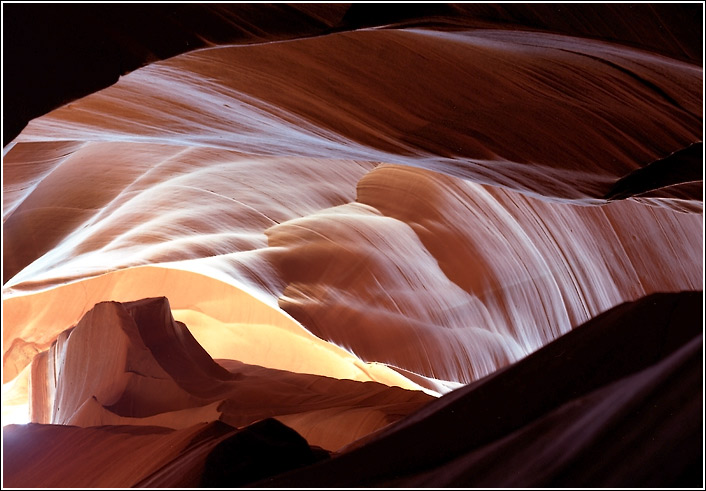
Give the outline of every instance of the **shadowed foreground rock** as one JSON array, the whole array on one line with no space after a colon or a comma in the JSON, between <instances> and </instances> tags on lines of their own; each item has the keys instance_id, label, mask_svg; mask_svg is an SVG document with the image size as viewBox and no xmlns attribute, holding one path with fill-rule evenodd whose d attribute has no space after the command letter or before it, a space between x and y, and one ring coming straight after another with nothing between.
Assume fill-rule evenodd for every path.
<instances>
[{"instance_id":1,"label":"shadowed foreground rock","mask_svg":"<svg viewBox=\"0 0 706 491\"><path fill-rule=\"evenodd\" d=\"M267 487L450 486L512 487L565 486L697 486L701 480L702 386L701 292L672 294L658 294L618 306L570 332L521 361L432 402L397 423L345 447L328 460L328 452L309 445L300 435L276 420L265 419L238 430L221 422L201 423L179 430L149 426L96 426L84 428L62 425L10 426L4 430L4 484L11 487L116 486L203 486L226 487L254 484ZM155 305L155 301L134 303L130 308Z\"/></svg>"},{"instance_id":2,"label":"shadowed foreground rock","mask_svg":"<svg viewBox=\"0 0 706 491\"><path fill-rule=\"evenodd\" d=\"M208 455L201 480L201 486L210 487L225 487L242 486L260 479L311 464L322 459L328 458L328 453L319 449L312 449L303 438L293 430L273 419L268 419L253 424L218 444Z\"/></svg>"},{"instance_id":3,"label":"shadowed foreground rock","mask_svg":"<svg viewBox=\"0 0 706 491\"><path fill-rule=\"evenodd\" d=\"M353 450L319 465L259 483L271 487L429 486L531 487L538 486L584 487L603 486L699 486L701 482L702 450L702 356L701 293L657 294L615 308L577 328L518 363L445 396Z\"/></svg>"}]
</instances>

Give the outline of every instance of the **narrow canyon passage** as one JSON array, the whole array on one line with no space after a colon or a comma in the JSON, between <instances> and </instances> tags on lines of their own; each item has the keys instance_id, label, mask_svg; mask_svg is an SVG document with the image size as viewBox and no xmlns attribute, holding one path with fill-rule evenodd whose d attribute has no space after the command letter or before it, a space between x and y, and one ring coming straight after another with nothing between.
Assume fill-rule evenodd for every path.
<instances>
[{"instance_id":1,"label":"narrow canyon passage","mask_svg":"<svg viewBox=\"0 0 706 491\"><path fill-rule=\"evenodd\" d=\"M55 57L76 74L74 83L57 76L55 88L12 114L18 127L3 149L3 481L8 487L257 486L697 486L703 454L702 327L703 285L703 87L701 6L680 6L470 4L413 6L190 4L167 9L134 5L105 7L53 6L29 21L33 6L2 8L9 18L36 28L53 12L73 26L85 17L96 23L72 34L57 26L45 34L76 48L77 36L104 36L103 46L120 59L118 73L91 72L93 48ZM124 22L103 34L93 32L110 14ZM152 9L154 26L131 20L129 13Z\"/></svg>"}]
</instances>

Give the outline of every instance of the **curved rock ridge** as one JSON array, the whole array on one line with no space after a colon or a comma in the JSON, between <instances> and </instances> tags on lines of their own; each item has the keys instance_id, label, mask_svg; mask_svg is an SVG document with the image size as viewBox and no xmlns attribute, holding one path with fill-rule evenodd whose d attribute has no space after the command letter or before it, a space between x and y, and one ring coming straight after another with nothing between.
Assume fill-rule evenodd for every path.
<instances>
[{"instance_id":1,"label":"curved rock ridge","mask_svg":"<svg viewBox=\"0 0 706 491\"><path fill-rule=\"evenodd\" d=\"M444 486L633 486L696 487L702 478L702 397L699 390L703 378L702 293L658 294L618 306L556 340L521 361L428 404L401 421L330 454L308 444L293 430L269 418L238 430L221 422L196 424L177 430L153 426L121 426L13 425L4 430L4 485L22 487L144 486L149 487L230 487L248 485L256 487ZM160 316L164 301L149 299L132 305ZM595 454L616 458L608 462ZM116 308L114 302L97 308Z\"/></svg>"},{"instance_id":2,"label":"curved rock ridge","mask_svg":"<svg viewBox=\"0 0 706 491\"><path fill-rule=\"evenodd\" d=\"M106 300L127 301L158 295L169 296L211 355L227 359L226 344L239 360L271 367L354 379L369 380L361 362L380 362L409 373L426 388L441 394L458 383L467 383L528 354L554 338L616 304L658 291L700 290L703 277L702 215L622 200L599 207L552 202L411 167L297 159L244 159L203 150L178 154L162 168L138 165L121 168L136 175L130 185L116 178L96 191L93 199L79 191L94 184L102 173L81 172L82 158L71 159L41 182L46 191L32 194L6 221L5 253L31 264L11 280L3 308L4 380L9 383L30 360L23 347L33 346L31 354L46 349L59 333L77 323L90 306ZM293 333L306 333L300 326L356 355L317 365L328 349L313 357L308 342L297 342L305 351L293 356L279 326ZM263 306L252 309L267 315L241 315L228 306L240 304L239 286L292 315L302 326ZM249 324L259 324L257 338L280 347L271 353L243 348ZM77 209L84 224L75 229L64 219L77 213L63 202L91 199L104 207ZM419 386L379 365L371 379L410 388ZM56 246L51 235L21 234L29 227L45 230L54 225L68 228ZM134 264L161 263L173 269L134 268ZM51 193L68 182L75 186L76 193ZM17 399L23 391L21 382L5 391ZM220 156L234 160L207 166L209 160ZM94 156L102 149L91 145L80 150ZM270 181L266 175L274 170L284 176ZM319 175L327 176L327 185L316 185ZM199 279L173 267L199 272ZM143 155L140 144L129 155ZM34 211L40 209L46 218L39 221ZM151 149L157 159L164 148Z\"/></svg>"},{"instance_id":3,"label":"curved rock ridge","mask_svg":"<svg viewBox=\"0 0 706 491\"><path fill-rule=\"evenodd\" d=\"M147 266L118 271L42 292L5 299L3 313L3 328L5 355L3 372L9 381L18 374L37 352L46 350L60 333L76 325L88 311L85 306L107 301L129 302L139 298L159 296L169 297L180 319L188 323L191 332L213 357L236 359L277 369L363 381L374 381L419 390L419 386L380 364L366 364L342 349L313 336L285 313L264 303L241 289L201 274L182 270ZM14 338L20 340L13 343L8 342Z\"/></svg>"},{"instance_id":4,"label":"curved rock ridge","mask_svg":"<svg viewBox=\"0 0 706 491\"><path fill-rule=\"evenodd\" d=\"M133 486L179 455L202 432L208 434L208 425L203 423L178 431L173 431L166 428L148 427L108 426L88 428L64 425L47 425L33 424L7 426L3 432L3 485L10 487L94 487ZM45 461L44 469L37 464Z\"/></svg>"},{"instance_id":5,"label":"curved rock ridge","mask_svg":"<svg viewBox=\"0 0 706 491\"><path fill-rule=\"evenodd\" d=\"M268 228L271 261L279 270L278 276L288 282L278 304L315 334L347 348L365 360L377 360L435 378L468 383L522 357L613 306L658 291L700 290L702 281L703 255L698 231L702 230L702 216L646 207L632 202L615 202L602 208L549 203L504 190L480 185L405 166L382 165L365 175L357 185L357 202Z\"/></svg>"},{"instance_id":6,"label":"curved rock ridge","mask_svg":"<svg viewBox=\"0 0 706 491\"><path fill-rule=\"evenodd\" d=\"M314 444L334 450L397 420L431 400L431 396L371 382L363 383L263 368L233 360L214 361L197 342L184 324L173 320L167 299L162 297L125 303L102 302L87 312L75 327L60 334L49 350L35 357L32 363L30 385L30 408L32 422L86 427L123 424L184 428L200 423L221 420L235 427L242 427L267 417L277 417L300 432Z\"/></svg>"},{"instance_id":7,"label":"curved rock ridge","mask_svg":"<svg viewBox=\"0 0 706 491\"><path fill-rule=\"evenodd\" d=\"M702 483L703 433L703 371L702 292L689 292L673 294L657 294L613 308L505 369L436 400L404 420L351 446L331 460L258 483L254 487L420 487L430 486L457 487L565 487L624 487L652 485L658 487L697 487Z\"/></svg>"},{"instance_id":8,"label":"curved rock ridge","mask_svg":"<svg viewBox=\"0 0 706 491\"><path fill-rule=\"evenodd\" d=\"M268 5L188 4L161 5L157 4L135 4L128 7L112 4L73 5L69 4L45 5L16 4L7 6L6 15L13 18L6 31L12 47L6 54L4 67L17 75L6 79L6 109L11 115L5 119L3 146L10 142L30 120L62 105L115 83L120 76L144 65L198 48L228 43L247 44L319 35L328 32L340 23L348 7L344 4L272 4ZM37 65L26 63L26 53L31 53Z\"/></svg>"},{"instance_id":9,"label":"curved rock ridge","mask_svg":"<svg viewBox=\"0 0 706 491\"><path fill-rule=\"evenodd\" d=\"M702 33L692 20L699 15L699 5L681 4L677 9L667 5L612 4L608 5L583 4L562 9L561 5L411 4L381 6L362 4L277 4L270 5L188 4L161 5L157 4L112 5L108 4L39 6L24 4L7 5L6 15L15 21L7 25L8 38L13 44L4 56L4 66L13 76L5 81L6 92L3 145L7 145L31 119L59 106L112 84L122 75L145 64L206 46L226 44L246 44L304 37L377 26L432 26L437 29L447 29L477 27L500 29L528 29L599 39L640 48L697 64L702 62ZM28 52L37 61L34 65L25 63Z\"/></svg>"},{"instance_id":10,"label":"curved rock ridge","mask_svg":"<svg viewBox=\"0 0 706 491\"><path fill-rule=\"evenodd\" d=\"M3 224L5 233L3 273L6 287L36 290L35 282L60 283L125 267L223 255L266 247L266 238L262 232L272 225L354 200L356 182L375 164L331 159L270 159L243 157L234 152L211 149L124 143L86 143L68 148L36 145L14 147L4 160L6 185L17 192L5 194ZM31 156L47 160L48 167L28 165L24 161ZM267 267L259 264L256 270Z\"/></svg>"},{"instance_id":11,"label":"curved rock ridge","mask_svg":"<svg viewBox=\"0 0 706 491\"><path fill-rule=\"evenodd\" d=\"M3 148L3 392L3 423L35 421L4 429L4 485L189 487L282 486L695 486L702 473L702 359L698 303L703 304L703 5L424 4L200 5L165 6L7 6L4 126L12 141Z\"/></svg>"},{"instance_id":12,"label":"curved rock ridge","mask_svg":"<svg viewBox=\"0 0 706 491\"><path fill-rule=\"evenodd\" d=\"M203 49L150 65L123 77L116 85L51 112L31 122L16 143L60 140L125 141L227 149L250 155L351 159L418 166L485 183L556 198L582 199L602 197L616 179L701 139L701 68L676 60L602 42L543 33L489 30L443 32L419 29L358 31L263 45ZM424 66L424 76L417 75L419 66ZM507 131L509 121L518 131Z\"/></svg>"},{"instance_id":13,"label":"curved rock ridge","mask_svg":"<svg viewBox=\"0 0 706 491\"><path fill-rule=\"evenodd\" d=\"M73 488L104 487L215 487L227 480L231 486L248 484L257 480L328 458L328 452L310 445L292 429L272 419L266 419L239 430L220 422L198 424L179 430L150 426L105 426L85 428L65 425L13 425L5 428L3 482L10 487L35 487L39 488L68 487Z\"/></svg>"},{"instance_id":14,"label":"curved rock ridge","mask_svg":"<svg viewBox=\"0 0 706 491\"><path fill-rule=\"evenodd\" d=\"M32 295L18 295L5 299L4 347L18 354L5 356L6 382L24 366L9 367L21 350L14 339L47 347L58 333L75 324L90 305L107 300L125 301L156 295L169 296L199 332L215 331L218 322L284 325L294 333L302 328L275 313L259 316L241 315L220 301L237 302L245 298L234 285L243 285L275 307L276 303L321 339L332 341L369 362L381 362L431 378L466 383L518 359L610 307L658 291L698 290L702 281L702 215L640 205L629 200L596 207L555 203L410 167L396 165L358 166L355 173L340 172L343 166L330 165L331 187L321 186L317 194L304 178L315 176L314 165L301 167L302 182L289 175L286 185L261 186L262 194L242 193L233 213L233 201L202 191L203 186L235 184L246 191L272 166L282 169L285 162L262 161L260 170L250 161L242 173L234 163L232 181L214 178L221 166L182 177L200 185L184 192L195 198L187 212L164 216L148 211L173 207L172 187L145 187L139 194L121 193L111 214L102 213L20 274L41 278L40 268L46 268L53 282L65 280L63 271L77 276L103 273L108 265L124 269L136 261L130 250L143 262L154 262L209 274L234 286L168 269L128 268L85 283L80 281ZM294 365L271 365L275 357L260 359L240 350L238 358L252 363L340 377L342 373L313 369L308 361ZM214 357L229 357L218 350L221 340L205 346ZM285 194L299 198L291 211L285 211ZM232 241L244 229L252 239L249 243ZM236 227L234 234L210 232L224 226ZM150 217L141 227L133 228L135 217ZM189 287L190 280L200 285L200 292ZM45 304L41 312L30 305ZM213 216L222 202L223 213ZM175 263L186 256L197 259ZM237 332L227 327L228 337ZM391 382L408 388L404 381Z\"/></svg>"}]
</instances>

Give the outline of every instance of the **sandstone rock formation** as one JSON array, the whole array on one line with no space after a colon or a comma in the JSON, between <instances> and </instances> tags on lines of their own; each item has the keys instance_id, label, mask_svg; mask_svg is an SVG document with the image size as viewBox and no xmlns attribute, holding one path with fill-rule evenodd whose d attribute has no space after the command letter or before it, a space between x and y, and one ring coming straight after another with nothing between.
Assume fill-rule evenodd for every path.
<instances>
[{"instance_id":1,"label":"sandstone rock formation","mask_svg":"<svg viewBox=\"0 0 706 491\"><path fill-rule=\"evenodd\" d=\"M175 5L4 5L12 33L4 74L7 124L3 154L3 483L9 487L251 486L699 486L702 457L703 149L702 5L565 5L181 4Z\"/></svg>"}]
</instances>

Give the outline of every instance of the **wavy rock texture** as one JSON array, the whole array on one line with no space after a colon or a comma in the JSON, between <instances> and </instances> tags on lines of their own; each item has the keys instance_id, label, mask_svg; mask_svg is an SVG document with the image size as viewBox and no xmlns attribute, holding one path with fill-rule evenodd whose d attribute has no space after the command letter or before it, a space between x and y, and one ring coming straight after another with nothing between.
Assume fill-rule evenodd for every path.
<instances>
[{"instance_id":1,"label":"wavy rock texture","mask_svg":"<svg viewBox=\"0 0 706 491\"><path fill-rule=\"evenodd\" d=\"M4 462L9 468L4 474L4 482L11 487L196 487L209 486L226 476L233 485L249 483L273 474L316 462L329 456L325 451L310 448L304 439L293 430L271 419L266 419L239 431L223 423L202 423L180 430L143 426L104 426L85 428L63 425L14 425L5 429L5 443L8 449ZM218 470L224 467L237 475L231 476ZM49 459L53 464L37 465ZM66 448L76 449L69 453ZM236 457L229 462L228 457Z\"/></svg>"},{"instance_id":2,"label":"wavy rock texture","mask_svg":"<svg viewBox=\"0 0 706 491\"><path fill-rule=\"evenodd\" d=\"M696 325L703 280L702 34L695 22L696 6L416 5L385 10L369 5L256 6L74 6L6 11L21 22L69 23L48 30L75 47L95 37L108 19L148 10L153 23L107 31L105 45L119 62L98 71L93 47L56 57L81 83L61 79L27 108L31 121L3 150L3 423L29 419L34 423L5 429L5 478L11 486L231 486L257 482L286 486L411 485L692 485L698 453L691 434L700 431ZM80 448L93 454L90 473L79 458L42 469L29 456L51 459L60 448ZM613 470L584 457L594 452L621 455L640 447ZM630 435L619 445L604 441L613 426ZM597 368L586 360L603 366L595 381L571 392ZM665 460L665 472L636 471ZM95 471L112 459L117 455L112 473ZM411 442L427 439L432 435L419 456ZM647 410L655 401L678 412ZM674 447L683 465L666 457ZM646 424L628 422L635 410Z\"/></svg>"},{"instance_id":3,"label":"wavy rock texture","mask_svg":"<svg viewBox=\"0 0 706 491\"><path fill-rule=\"evenodd\" d=\"M703 414L701 360L703 356L702 293L685 292L678 294L658 294L618 306L592 320L513 365L431 403L407 419L327 462L257 484L268 487L295 487L305 485L320 487L397 486L408 487L449 486L551 487L578 486L624 487L630 485L694 485L702 479L703 440L688 421L695 422Z\"/></svg>"},{"instance_id":4,"label":"wavy rock texture","mask_svg":"<svg viewBox=\"0 0 706 491\"><path fill-rule=\"evenodd\" d=\"M239 430L222 423L199 423L177 430L152 426L120 426L14 425L5 429L5 483L11 486L147 486L164 487L207 486L226 487L242 485L271 487L446 486L588 486L669 485L693 487L701 478L703 451L699 433L693 425L703 413L701 364L703 344L701 319L702 295L693 291L676 294L656 294L612 309L515 364L426 405L412 415L331 455L308 444L296 432L269 418ZM164 299L123 305L108 302L93 309L164 312ZM225 379L211 376L207 391ZM201 367L215 366L203 357ZM236 383L249 383L242 375Z\"/></svg>"},{"instance_id":5,"label":"wavy rock texture","mask_svg":"<svg viewBox=\"0 0 706 491\"><path fill-rule=\"evenodd\" d=\"M61 333L49 350L35 357L32 364L32 397L30 404L32 420L41 423L87 427L106 425L135 424L182 428L205 421L221 420L235 427L242 427L267 417L280 417L314 444L334 450L401 417L429 401L431 397L417 391L408 391L370 382L363 383L262 368L231 360L215 363L191 335L185 325L174 321L166 298L156 298L121 304L113 302L98 303L72 330Z\"/></svg>"}]
</instances>

